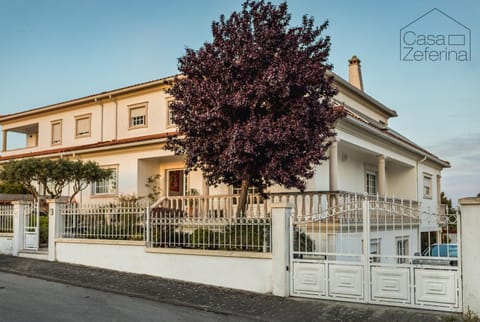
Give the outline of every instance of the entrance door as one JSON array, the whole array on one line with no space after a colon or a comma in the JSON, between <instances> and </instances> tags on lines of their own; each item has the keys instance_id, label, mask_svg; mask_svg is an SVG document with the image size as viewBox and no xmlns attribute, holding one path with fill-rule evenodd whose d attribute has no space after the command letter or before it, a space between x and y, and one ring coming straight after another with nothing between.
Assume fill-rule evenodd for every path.
<instances>
[{"instance_id":1,"label":"entrance door","mask_svg":"<svg viewBox=\"0 0 480 322\"><path fill-rule=\"evenodd\" d=\"M174 196L185 196L186 186L185 178L186 178L184 171L185 170L168 170L167 173L167 194L169 197Z\"/></svg>"}]
</instances>

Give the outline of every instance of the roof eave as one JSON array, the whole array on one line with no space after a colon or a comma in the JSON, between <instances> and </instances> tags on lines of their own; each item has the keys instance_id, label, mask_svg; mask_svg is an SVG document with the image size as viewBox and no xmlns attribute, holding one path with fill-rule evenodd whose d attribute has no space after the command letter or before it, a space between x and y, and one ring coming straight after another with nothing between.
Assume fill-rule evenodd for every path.
<instances>
[{"instance_id":1,"label":"roof eave","mask_svg":"<svg viewBox=\"0 0 480 322\"><path fill-rule=\"evenodd\" d=\"M429 152L402 141L391 136L386 133L367 124L350 116L348 116L343 119L376 135L380 136L384 139L388 141L404 148L409 151L414 153L422 157L426 157L429 160L443 168L450 168L451 166L449 162L441 159Z\"/></svg>"},{"instance_id":2,"label":"roof eave","mask_svg":"<svg viewBox=\"0 0 480 322\"><path fill-rule=\"evenodd\" d=\"M91 95L58 103L36 108L16 113L4 115L0 115L0 125L4 122L23 117L33 115L71 106L88 103L92 103L104 99L109 99L115 96L124 94L135 91L146 89L157 86L167 85L176 79L183 76L180 74L170 76L155 80L133 85Z\"/></svg>"},{"instance_id":3,"label":"roof eave","mask_svg":"<svg viewBox=\"0 0 480 322\"><path fill-rule=\"evenodd\" d=\"M389 108L363 91L357 88L344 79L338 75L332 72L330 76L333 76L335 82L346 88L355 94L361 97L369 102L374 105L383 112L389 117L397 117L398 115L396 111L392 109Z\"/></svg>"}]
</instances>

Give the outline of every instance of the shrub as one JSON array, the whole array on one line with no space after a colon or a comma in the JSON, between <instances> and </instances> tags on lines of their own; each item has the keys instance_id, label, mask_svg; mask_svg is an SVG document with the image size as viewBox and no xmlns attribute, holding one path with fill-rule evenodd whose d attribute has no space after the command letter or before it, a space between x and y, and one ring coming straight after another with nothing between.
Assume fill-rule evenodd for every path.
<instances>
[{"instance_id":1,"label":"shrub","mask_svg":"<svg viewBox=\"0 0 480 322\"><path fill-rule=\"evenodd\" d=\"M165 225L158 229L153 230L152 237L152 242L158 247L185 247L189 240L190 235L188 233L180 232L175 231L175 227L170 225Z\"/></svg>"},{"instance_id":2,"label":"shrub","mask_svg":"<svg viewBox=\"0 0 480 322\"><path fill-rule=\"evenodd\" d=\"M49 229L48 228L48 215L41 215L40 217L40 221L39 242L40 244L44 244L48 243L48 233Z\"/></svg>"},{"instance_id":3,"label":"shrub","mask_svg":"<svg viewBox=\"0 0 480 322\"><path fill-rule=\"evenodd\" d=\"M261 223L251 220L244 224L228 226L225 233L226 242L231 245L228 249L232 250L243 250L260 252L264 251L265 247L270 248L270 223Z\"/></svg>"},{"instance_id":4,"label":"shrub","mask_svg":"<svg viewBox=\"0 0 480 322\"><path fill-rule=\"evenodd\" d=\"M191 235L190 242L190 247L204 249L225 249L221 247L224 243L225 238L224 233L220 232L216 232L212 230L205 228L199 228L194 231Z\"/></svg>"},{"instance_id":5,"label":"shrub","mask_svg":"<svg viewBox=\"0 0 480 322\"><path fill-rule=\"evenodd\" d=\"M246 222L226 226L223 230L213 230L206 228L200 228L195 230L191 235L191 243L190 247L204 249L238 251L250 251L261 252L270 250L270 223L263 223L253 219Z\"/></svg>"},{"instance_id":6,"label":"shrub","mask_svg":"<svg viewBox=\"0 0 480 322\"><path fill-rule=\"evenodd\" d=\"M302 231L297 227L295 227L294 230L294 246L293 244L294 251L296 251L311 252L315 250L314 243L314 242L310 237L309 235Z\"/></svg>"}]
</instances>

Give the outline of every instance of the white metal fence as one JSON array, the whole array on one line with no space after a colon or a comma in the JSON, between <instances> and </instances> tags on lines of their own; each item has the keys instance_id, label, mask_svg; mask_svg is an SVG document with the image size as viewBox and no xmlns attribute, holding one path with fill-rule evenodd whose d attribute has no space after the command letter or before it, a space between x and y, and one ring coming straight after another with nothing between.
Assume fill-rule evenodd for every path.
<instances>
[{"instance_id":1,"label":"white metal fence","mask_svg":"<svg viewBox=\"0 0 480 322\"><path fill-rule=\"evenodd\" d=\"M61 206L60 213L62 226L61 229L61 238L68 238L104 239L119 240L145 240L145 230L146 214L148 211L148 206L136 203L128 204L107 204L103 205L93 204L88 205L66 204Z\"/></svg>"},{"instance_id":2,"label":"white metal fence","mask_svg":"<svg viewBox=\"0 0 480 322\"><path fill-rule=\"evenodd\" d=\"M11 205L0 205L0 233L13 233L13 206Z\"/></svg>"},{"instance_id":3,"label":"white metal fence","mask_svg":"<svg viewBox=\"0 0 480 322\"><path fill-rule=\"evenodd\" d=\"M242 217L238 218L230 217L200 216L190 215L180 210L173 210L170 208L152 208L149 224L150 235L148 236L149 245L153 247L172 248L204 249L211 250L247 251L258 252L271 252L271 220L269 216L257 217L253 218L249 217Z\"/></svg>"},{"instance_id":4,"label":"white metal fence","mask_svg":"<svg viewBox=\"0 0 480 322\"><path fill-rule=\"evenodd\" d=\"M185 196L164 198L157 207L150 209L147 205L136 203L121 204L89 205L68 204L61 207L62 226L61 237L66 238L106 239L119 240L144 240L148 247L247 251L260 252L271 252L271 203L286 202L293 205L296 220L308 219L320 213L326 213L330 209L351 204L357 197L350 193L342 192L315 191L303 193L299 192L270 193L265 196L249 193L245 213L237 214L239 195ZM398 200L393 203L400 204L404 202Z\"/></svg>"}]
</instances>

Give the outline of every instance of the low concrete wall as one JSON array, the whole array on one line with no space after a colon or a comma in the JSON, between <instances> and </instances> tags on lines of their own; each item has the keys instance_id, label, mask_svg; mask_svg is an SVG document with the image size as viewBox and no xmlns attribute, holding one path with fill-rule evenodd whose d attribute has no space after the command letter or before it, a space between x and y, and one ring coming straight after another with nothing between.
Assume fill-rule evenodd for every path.
<instances>
[{"instance_id":1,"label":"low concrete wall","mask_svg":"<svg viewBox=\"0 0 480 322\"><path fill-rule=\"evenodd\" d=\"M0 233L0 252L1 254L12 255L13 243L13 234L9 233Z\"/></svg>"},{"instance_id":2,"label":"low concrete wall","mask_svg":"<svg viewBox=\"0 0 480 322\"><path fill-rule=\"evenodd\" d=\"M257 254L233 252L201 251L195 251L168 249L164 251L157 249L146 249L142 242L109 242L86 240L69 240L61 239L56 241L56 259L60 262L79 264L127 272L150 275L173 279L237 289L262 293L268 293L272 291L272 263L271 254ZM246 257L239 257L242 253Z\"/></svg>"}]
</instances>

